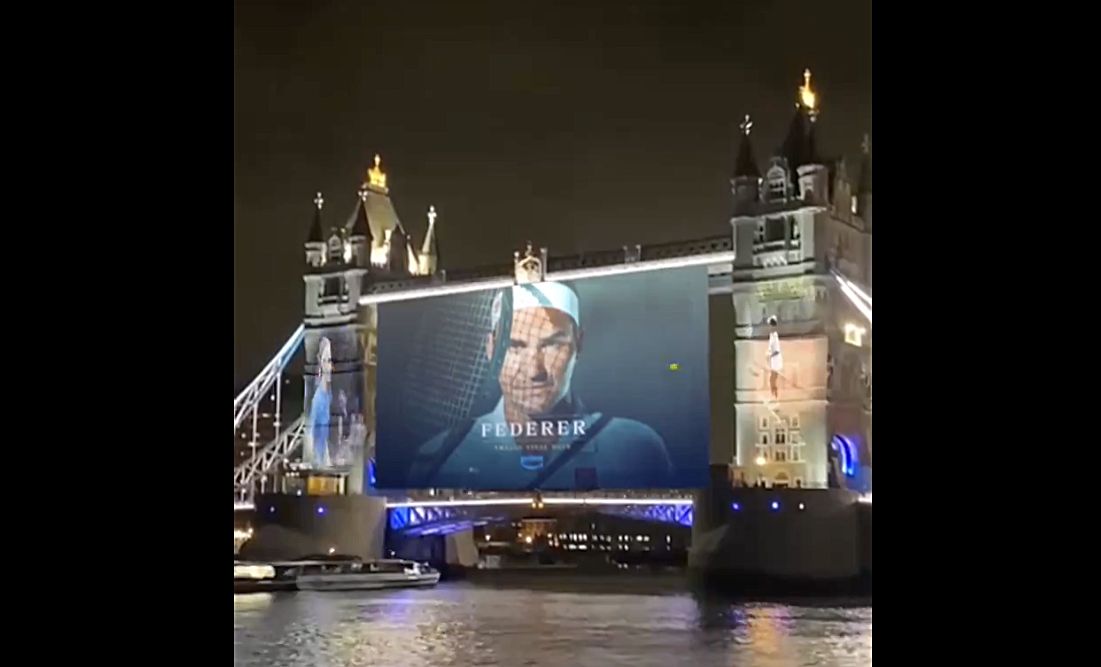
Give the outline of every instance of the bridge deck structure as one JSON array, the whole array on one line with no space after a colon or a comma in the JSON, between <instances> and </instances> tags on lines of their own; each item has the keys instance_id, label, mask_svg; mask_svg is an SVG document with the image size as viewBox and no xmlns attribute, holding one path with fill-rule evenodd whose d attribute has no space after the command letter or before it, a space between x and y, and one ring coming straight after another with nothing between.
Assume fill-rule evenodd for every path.
<instances>
[{"instance_id":1,"label":"bridge deck structure","mask_svg":"<svg viewBox=\"0 0 1101 667\"><path fill-rule=\"evenodd\" d=\"M261 492L274 467L294 456L301 446L305 429L303 416L299 415L283 427L280 395L282 374L304 343L304 326L299 326L257 377L234 398L234 432L251 417L252 423L252 455L234 468L234 510L251 510L256 492ZM624 247L618 250L548 258L545 280L566 280L695 266L707 266L710 294L731 293L734 257L733 242L730 234L691 241L647 246ZM503 264L486 268L405 279L367 282L365 292L358 301L361 307L386 302L426 298L509 286L515 283L514 265ZM542 498L547 505L589 505L605 508L615 507L617 512L691 524L691 496L668 497L664 492L661 497L650 494L615 498L604 495L583 493ZM483 497L471 499L395 499L388 502L392 519L407 527L425 522L415 513L430 507L438 513L456 512L459 508L518 507L533 502L529 497ZM834 270L829 271L846 297L871 323L871 298L862 287ZM276 436L267 443L258 443L257 415L260 405L274 391Z\"/></svg>"}]
</instances>

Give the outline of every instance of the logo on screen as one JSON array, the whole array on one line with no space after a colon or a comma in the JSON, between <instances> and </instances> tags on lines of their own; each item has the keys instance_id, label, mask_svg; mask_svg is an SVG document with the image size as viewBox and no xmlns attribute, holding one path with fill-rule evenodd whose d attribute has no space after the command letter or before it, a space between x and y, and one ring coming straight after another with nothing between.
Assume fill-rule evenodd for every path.
<instances>
[{"instance_id":1,"label":"logo on screen","mask_svg":"<svg viewBox=\"0 0 1101 667\"><path fill-rule=\"evenodd\" d=\"M520 460L521 466L525 469L531 471L538 470L542 468L544 464L544 456L522 456Z\"/></svg>"}]
</instances>

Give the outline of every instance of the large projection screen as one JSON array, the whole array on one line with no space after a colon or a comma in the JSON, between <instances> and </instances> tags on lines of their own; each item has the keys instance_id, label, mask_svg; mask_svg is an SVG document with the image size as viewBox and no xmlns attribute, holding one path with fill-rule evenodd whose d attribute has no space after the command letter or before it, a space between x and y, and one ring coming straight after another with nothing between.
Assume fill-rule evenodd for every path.
<instances>
[{"instance_id":1,"label":"large projection screen","mask_svg":"<svg viewBox=\"0 0 1101 667\"><path fill-rule=\"evenodd\" d=\"M380 304L378 321L377 486L384 489L563 490L697 488L707 484L710 413L708 370L708 281L705 267L688 267L557 282L551 281L456 295Z\"/></svg>"}]
</instances>

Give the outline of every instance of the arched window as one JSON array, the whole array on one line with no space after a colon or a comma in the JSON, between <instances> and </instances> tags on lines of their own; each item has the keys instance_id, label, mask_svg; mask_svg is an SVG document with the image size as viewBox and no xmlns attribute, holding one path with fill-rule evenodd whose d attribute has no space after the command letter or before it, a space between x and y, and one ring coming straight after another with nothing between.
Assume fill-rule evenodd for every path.
<instances>
[{"instance_id":1,"label":"arched window","mask_svg":"<svg viewBox=\"0 0 1101 667\"><path fill-rule=\"evenodd\" d=\"M786 199L788 195L788 182L789 180L788 171L785 166L782 158L774 158L770 167L766 173L767 195L768 201L782 201Z\"/></svg>"}]
</instances>

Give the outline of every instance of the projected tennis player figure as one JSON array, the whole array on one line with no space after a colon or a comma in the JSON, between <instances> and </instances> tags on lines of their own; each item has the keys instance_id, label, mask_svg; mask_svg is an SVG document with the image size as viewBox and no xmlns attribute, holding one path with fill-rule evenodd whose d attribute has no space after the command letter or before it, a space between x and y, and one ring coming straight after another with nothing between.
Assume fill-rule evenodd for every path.
<instances>
[{"instance_id":1,"label":"projected tennis player figure","mask_svg":"<svg viewBox=\"0 0 1101 667\"><path fill-rule=\"evenodd\" d=\"M319 342L317 357L318 366L315 390L310 407L310 433L313 455L312 463L315 468L323 468L331 466L328 445L330 425L331 388L333 367L331 343L327 337L322 337Z\"/></svg>"},{"instance_id":2,"label":"projected tennis player figure","mask_svg":"<svg viewBox=\"0 0 1101 667\"><path fill-rule=\"evenodd\" d=\"M778 322L776 316L771 316L768 320L770 327L769 341L768 345L769 365L769 383L771 395L773 400L778 399L778 391L779 377L783 369L783 360L780 348L780 341L777 330L777 326Z\"/></svg>"},{"instance_id":3,"label":"projected tennis player figure","mask_svg":"<svg viewBox=\"0 0 1101 667\"><path fill-rule=\"evenodd\" d=\"M494 300L491 313L492 328L486 338L485 353L498 380L502 397L494 410L440 434L421 446L410 474L417 485L441 488L523 488L536 489L657 488L668 485L673 470L663 440L653 429L637 421L590 411L571 386L575 366L582 361L583 339L578 298L572 288L560 283L543 282L516 286L502 291Z\"/></svg>"}]
</instances>

